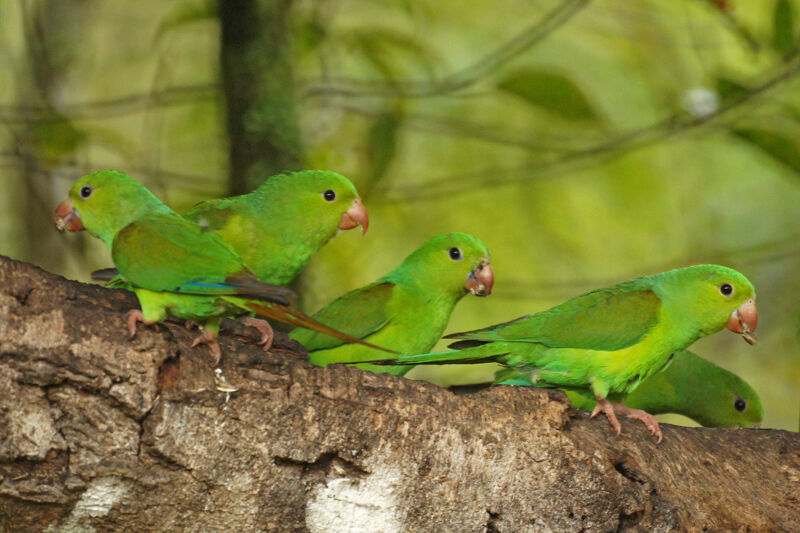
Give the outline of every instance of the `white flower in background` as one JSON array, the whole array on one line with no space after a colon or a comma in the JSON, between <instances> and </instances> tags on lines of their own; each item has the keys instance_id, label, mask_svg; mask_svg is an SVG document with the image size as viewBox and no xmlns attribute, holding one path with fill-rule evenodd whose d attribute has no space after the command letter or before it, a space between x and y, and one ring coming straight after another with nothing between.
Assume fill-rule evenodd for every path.
<instances>
[{"instance_id":1,"label":"white flower in background","mask_svg":"<svg viewBox=\"0 0 800 533\"><path fill-rule=\"evenodd\" d=\"M703 87L698 87L686 91L683 95L682 101L684 109L691 115L695 117L704 117L712 114L718 111L720 102L718 93L715 90Z\"/></svg>"}]
</instances>

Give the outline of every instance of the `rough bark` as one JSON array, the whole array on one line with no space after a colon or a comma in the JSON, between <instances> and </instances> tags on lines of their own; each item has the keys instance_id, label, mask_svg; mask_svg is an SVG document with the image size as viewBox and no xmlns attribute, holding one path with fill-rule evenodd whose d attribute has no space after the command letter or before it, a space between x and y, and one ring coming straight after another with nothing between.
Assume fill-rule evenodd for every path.
<instances>
[{"instance_id":1,"label":"rough bark","mask_svg":"<svg viewBox=\"0 0 800 533\"><path fill-rule=\"evenodd\" d=\"M570 408L562 393L500 386L475 395L458 395L425 383L343 367L319 368L305 363L301 347L282 337L271 354L229 336L222 337L224 375L240 391L230 394L216 390L207 347L188 348L195 333L173 323L143 329L133 341L126 338L125 313L136 302L130 294L65 280L27 264L1 259L0 274L0 531L353 531L474 532L665 530L710 531L800 531L800 434L774 430L664 427L664 442L657 444L640 423L623 421L623 436L613 436L607 423ZM250 332L234 324L233 331L244 337Z\"/></svg>"}]
</instances>

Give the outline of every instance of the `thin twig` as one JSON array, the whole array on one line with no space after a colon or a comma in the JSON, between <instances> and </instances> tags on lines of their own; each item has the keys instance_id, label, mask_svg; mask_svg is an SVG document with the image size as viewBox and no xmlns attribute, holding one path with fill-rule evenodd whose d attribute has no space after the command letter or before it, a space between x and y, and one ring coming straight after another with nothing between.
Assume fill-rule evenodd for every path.
<instances>
[{"instance_id":1,"label":"thin twig","mask_svg":"<svg viewBox=\"0 0 800 533\"><path fill-rule=\"evenodd\" d=\"M64 115L73 120L107 118L140 112L145 107L164 107L187 104L205 100L210 100L218 96L219 85L207 83L183 86L157 91L125 96L108 100L61 105L58 110L61 116L55 116L50 107L39 105L0 105L0 114L5 122L14 123L21 123L44 122L58 120Z\"/></svg>"},{"instance_id":2,"label":"thin twig","mask_svg":"<svg viewBox=\"0 0 800 533\"><path fill-rule=\"evenodd\" d=\"M402 122L404 126L411 127L418 130L457 136L461 138L468 137L534 152L555 153L572 153L576 149L565 146L537 144L529 141L530 135L516 136L498 131L496 126L463 119L456 119L451 117L417 112L402 112ZM368 117L377 117L386 113L385 109L377 109L352 104L340 101L327 101L321 106L327 108L332 107L343 110L352 114ZM574 142L574 137L568 139Z\"/></svg>"},{"instance_id":3,"label":"thin twig","mask_svg":"<svg viewBox=\"0 0 800 533\"><path fill-rule=\"evenodd\" d=\"M597 158L614 158L633 150L642 148L703 126L720 118L765 92L792 78L800 71L800 60L795 56L782 71L765 82L746 91L714 112L703 116L691 116L684 112L677 112L655 123L620 134L610 140L565 154L548 157L535 158L526 163L508 167L493 167L470 172L461 172L455 175L415 184L395 187L383 193L382 201L391 202L430 200L466 193L482 187L499 186L551 177L566 170L572 170L596 163Z\"/></svg>"},{"instance_id":4,"label":"thin twig","mask_svg":"<svg viewBox=\"0 0 800 533\"><path fill-rule=\"evenodd\" d=\"M769 263L800 256L800 249L796 246L800 238L800 233L793 233L787 237L772 241L757 243L746 247L726 250L706 251L686 255L664 262L648 265L638 268L633 272L624 273L619 276L562 280L544 280L532 282L509 279L496 287L492 295L507 299L531 299L535 297L541 297L543 293L570 294L576 295L584 290L607 286L648 273L660 272L693 264L714 263L729 263L741 265Z\"/></svg>"},{"instance_id":5,"label":"thin twig","mask_svg":"<svg viewBox=\"0 0 800 533\"><path fill-rule=\"evenodd\" d=\"M384 80L336 80L310 86L301 92L301 97L329 96L334 95L353 97L402 96L409 98L421 98L452 93L470 86L543 40L567 22L576 14L589 4L591 0L566 0L540 20L524 30L492 52L484 56L471 65L450 74L438 81L400 81L389 83Z\"/></svg>"}]
</instances>

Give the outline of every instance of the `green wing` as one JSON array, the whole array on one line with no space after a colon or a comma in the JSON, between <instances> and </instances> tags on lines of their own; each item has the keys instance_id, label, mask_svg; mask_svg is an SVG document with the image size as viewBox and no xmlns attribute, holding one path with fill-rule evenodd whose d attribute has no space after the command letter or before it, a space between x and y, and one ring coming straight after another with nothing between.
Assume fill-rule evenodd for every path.
<instances>
[{"instance_id":1,"label":"green wing","mask_svg":"<svg viewBox=\"0 0 800 533\"><path fill-rule=\"evenodd\" d=\"M356 338L363 339L369 335L378 331L389 323L388 305L394 291L395 285L390 282L379 282L346 294L334 301L314 315L315 319L327 325L344 332ZM296 329L290 336L305 346L308 351L312 351L331 348L341 345L342 341L323 334L305 329Z\"/></svg>"},{"instance_id":2,"label":"green wing","mask_svg":"<svg viewBox=\"0 0 800 533\"><path fill-rule=\"evenodd\" d=\"M465 339L453 344L453 348L463 348L493 341L533 342L556 348L575 348L614 351L630 346L638 342L658 322L661 305L661 299L649 288L631 288L620 285L615 287L594 291L567 301L547 311L523 317L513 321L480 330L454 334L446 338Z\"/></svg>"},{"instance_id":3,"label":"green wing","mask_svg":"<svg viewBox=\"0 0 800 533\"><path fill-rule=\"evenodd\" d=\"M226 198L209 200L198 203L183 215L186 219L190 220L200 225L203 230L219 231L228 224L235 218L241 219L242 211L250 207L246 201L242 201L242 198L247 198L247 195L240 197ZM252 213L246 213L254 216L258 214Z\"/></svg>"},{"instance_id":4,"label":"green wing","mask_svg":"<svg viewBox=\"0 0 800 533\"><path fill-rule=\"evenodd\" d=\"M174 214L160 214L142 218L130 224L118 232L113 242L112 257L121 275L135 286L155 291L172 292L201 295L233 295L288 304L294 294L287 288L261 283L242 265L237 256L216 238L203 232L199 227Z\"/></svg>"}]
</instances>

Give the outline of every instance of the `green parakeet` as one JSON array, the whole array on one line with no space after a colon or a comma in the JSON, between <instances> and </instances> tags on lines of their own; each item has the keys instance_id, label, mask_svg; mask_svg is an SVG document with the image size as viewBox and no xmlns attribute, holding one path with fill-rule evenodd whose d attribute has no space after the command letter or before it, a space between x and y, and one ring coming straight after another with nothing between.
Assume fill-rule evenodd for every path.
<instances>
[{"instance_id":1,"label":"green parakeet","mask_svg":"<svg viewBox=\"0 0 800 533\"><path fill-rule=\"evenodd\" d=\"M405 259L399 266L375 282L343 295L315 314L314 318L353 336L404 354L420 353L430 350L441 337L456 303L467 293L483 296L490 293L493 285L493 272L487 247L473 235L461 233L447 233L432 238ZM310 353L310 362L323 366L334 363L368 361L381 356L379 352L368 347L347 345L327 335L305 329L296 329L290 336L305 346ZM405 373L410 367L405 366L393 367L370 365L357 365L378 372Z\"/></svg>"},{"instance_id":2,"label":"green parakeet","mask_svg":"<svg viewBox=\"0 0 800 533\"><path fill-rule=\"evenodd\" d=\"M687 347L698 339L726 327L753 343L757 320L754 287L741 273L726 267L714 265L697 265L636 279L576 297L545 311L483 329L447 336L460 340L451 345L457 351L397 357L379 362L383 364L429 364L499 362L506 368L498 373L497 382L517 374L525 375L538 386L590 390L598 401L591 416L604 413L617 434L622 431L616 414L639 420L661 441L661 431L655 418L645 411L627 407L618 401L625 395L632 393L641 382L665 367L672 354Z\"/></svg>"},{"instance_id":3,"label":"green parakeet","mask_svg":"<svg viewBox=\"0 0 800 533\"><path fill-rule=\"evenodd\" d=\"M350 229L361 225L363 234L367 231L369 220L367 212L351 182L345 177L332 171L308 170L272 176L254 192L234 197L204 201L196 205L184 215L187 219L197 223L202 229L222 239L241 259L245 266L255 274L260 281L271 284L286 285L298 274L316 252L341 229ZM117 275L116 269L105 269L91 273L95 281L107 281L109 286L130 289ZM266 321L253 320L248 317L242 321L259 329L262 335L261 344L269 350L274 333Z\"/></svg>"},{"instance_id":4,"label":"green parakeet","mask_svg":"<svg viewBox=\"0 0 800 533\"><path fill-rule=\"evenodd\" d=\"M196 205L184 215L205 230L218 236L241 257L244 264L263 282L284 285L292 281L313 255L335 235L338 229L350 229L361 225L363 234L367 231L369 221L367 212L351 182L342 175L330 171L308 170L272 176L253 192L235 197L204 201Z\"/></svg>"},{"instance_id":5,"label":"green parakeet","mask_svg":"<svg viewBox=\"0 0 800 533\"><path fill-rule=\"evenodd\" d=\"M115 171L102 171L80 178L70 190L69 199L58 206L55 218L57 227L71 231L85 230L106 243L122 278L136 294L142 308L129 313L129 328L132 337L135 333L138 320L150 324L163 320L169 315L199 323L205 330L193 345L204 343L209 345L218 364L220 352L216 337L222 317L253 313L297 325L319 329L344 339L360 342L311 319L289 305L293 293L289 289L261 282L242 264L241 260L223 241L171 210L138 182L123 173Z\"/></svg>"},{"instance_id":6,"label":"green parakeet","mask_svg":"<svg viewBox=\"0 0 800 533\"><path fill-rule=\"evenodd\" d=\"M644 380L635 390L622 398L622 402L628 407L643 410L651 414L662 414L671 413L683 415L706 427L756 426L763 420L763 408L759 397L755 390L739 376L714 364L687 350L677 351L666 368ZM596 405L596 400L590 392L585 390L566 390L567 396L575 407L591 411ZM531 385L527 378L521 377L506 379L503 384Z\"/></svg>"}]
</instances>

